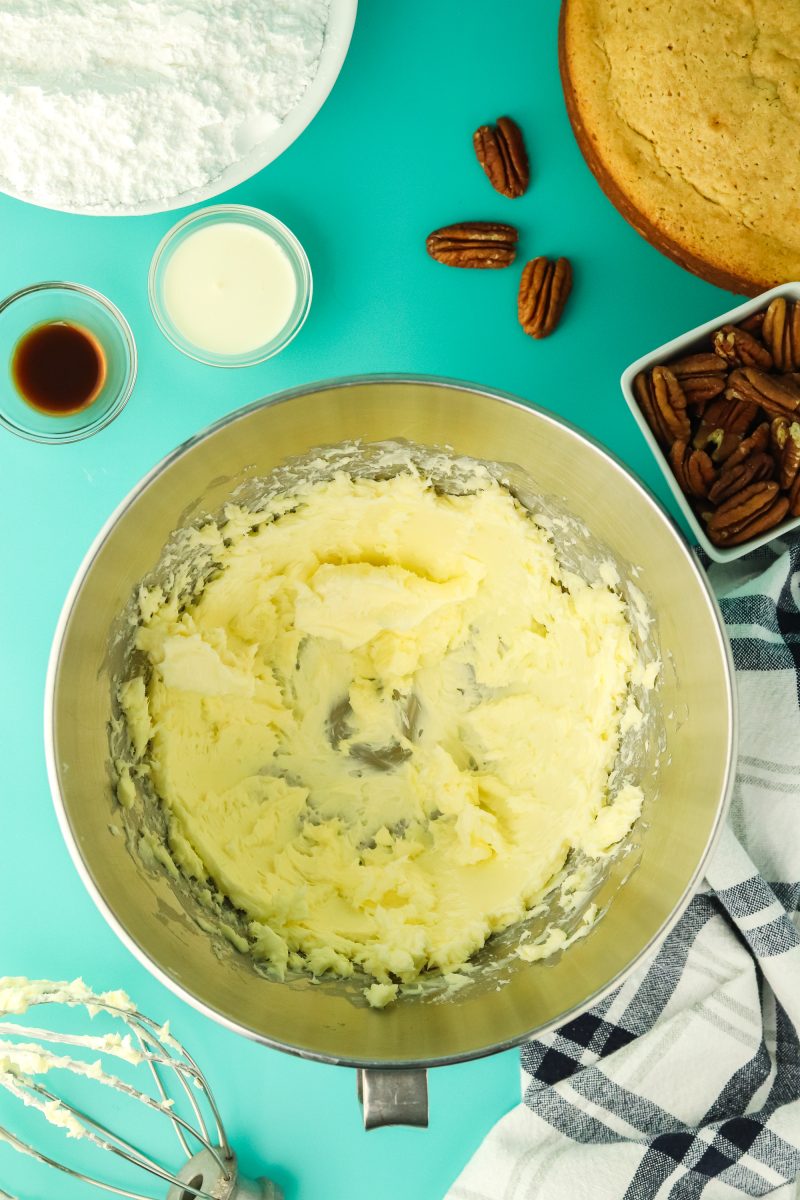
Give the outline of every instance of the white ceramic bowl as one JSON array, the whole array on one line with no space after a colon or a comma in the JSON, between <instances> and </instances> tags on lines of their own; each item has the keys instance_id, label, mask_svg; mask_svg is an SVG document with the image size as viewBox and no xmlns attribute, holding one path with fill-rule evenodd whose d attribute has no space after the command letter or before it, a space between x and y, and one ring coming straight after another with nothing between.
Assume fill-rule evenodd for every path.
<instances>
[{"instance_id":1,"label":"white ceramic bowl","mask_svg":"<svg viewBox=\"0 0 800 1200\"><path fill-rule=\"evenodd\" d=\"M60 211L99 216L122 216L145 215L172 210L207 201L241 184L264 168L292 144L306 128L325 102L340 72L348 50L355 21L358 0L331 0L324 43L316 76L298 103L281 124L266 140L254 148L244 157L231 164L215 179L203 186L159 201L119 207L109 210L88 206L63 206L47 204L13 189L0 177L0 191L24 201Z\"/></svg>"},{"instance_id":2,"label":"white ceramic bowl","mask_svg":"<svg viewBox=\"0 0 800 1200\"><path fill-rule=\"evenodd\" d=\"M638 405L633 390L633 381L639 373L659 365L668 365L670 361L700 351L704 340L723 324L736 324L754 313L764 310L775 296L783 296L790 300L800 300L800 282L791 282L776 287L742 303L735 307L675 338L643 356L626 368L621 377L621 386L628 406L660 467L687 522L701 547L712 560L721 563L738 559L774 539L800 528L800 517L790 517L766 532L734 547L722 548L714 545L707 536L701 523L693 511L679 485L664 453L657 441Z\"/></svg>"}]
</instances>

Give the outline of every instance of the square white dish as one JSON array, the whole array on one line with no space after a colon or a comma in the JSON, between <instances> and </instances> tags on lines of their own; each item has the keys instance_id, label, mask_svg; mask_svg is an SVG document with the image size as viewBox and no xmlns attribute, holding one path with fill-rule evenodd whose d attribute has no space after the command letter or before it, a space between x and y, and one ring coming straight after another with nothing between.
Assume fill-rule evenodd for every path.
<instances>
[{"instance_id":1,"label":"square white dish","mask_svg":"<svg viewBox=\"0 0 800 1200\"><path fill-rule=\"evenodd\" d=\"M688 524L705 553L714 561L722 563L738 559L774 539L800 528L800 517L789 517L771 529L739 545L727 548L718 547L712 543L681 489L666 457L638 405L633 390L633 381L639 373L660 365L668 366L670 362L703 349L703 341L723 324L735 324L766 308L774 297L781 296L793 301L800 301L800 282L790 282L778 286L736 306L645 354L627 367L623 372L620 381L623 394L630 410L662 471L669 486Z\"/></svg>"}]
</instances>

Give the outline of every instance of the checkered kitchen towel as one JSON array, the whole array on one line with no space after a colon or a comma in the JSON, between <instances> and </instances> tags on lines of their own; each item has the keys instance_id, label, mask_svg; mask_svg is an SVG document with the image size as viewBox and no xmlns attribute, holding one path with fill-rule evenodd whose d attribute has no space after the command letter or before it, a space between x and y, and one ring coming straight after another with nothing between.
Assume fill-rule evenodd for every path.
<instances>
[{"instance_id":1,"label":"checkered kitchen towel","mask_svg":"<svg viewBox=\"0 0 800 1200\"><path fill-rule=\"evenodd\" d=\"M709 571L732 641L741 711L740 754L730 819L708 869L705 889L696 896L655 959L597 1007L551 1034L523 1046L521 1058L523 1103L498 1123L450 1191L447 1200L729 1200L742 1197L800 1198L800 901L800 540L776 542L734 564L712 567Z\"/></svg>"}]
</instances>

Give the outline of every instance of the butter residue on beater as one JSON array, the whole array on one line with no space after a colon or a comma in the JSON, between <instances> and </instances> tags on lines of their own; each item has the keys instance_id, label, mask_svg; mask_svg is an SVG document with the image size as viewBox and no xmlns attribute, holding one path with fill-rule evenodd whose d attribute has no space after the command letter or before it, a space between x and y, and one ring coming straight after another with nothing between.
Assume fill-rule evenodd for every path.
<instances>
[{"instance_id":1,"label":"butter residue on beater","mask_svg":"<svg viewBox=\"0 0 800 1200\"><path fill-rule=\"evenodd\" d=\"M622 723L641 719L628 689L639 661L624 601L608 579L592 584L561 566L551 537L490 473L477 471L471 492L451 495L411 467L388 478L354 478L344 470L274 498L258 513L230 505L222 522L195 531L216 567L199 585L178 572L173 587L141 589L135 645L147 665L118 687L129 751L118 764L120 803L132 804L136 777L146 777L167 813L167 852L182 873L245 914L248 949L282 978L288 970L372 977L364 995L379 1008L431 970L464 982L473 956L491 935L523 919L550 889L568 859L601 859L628 833L641 811L642 790L623 780L613 796L609 784L620 746ZM518 952L527 959L544 956L528 945Z\"/></svg>"},{"instance_id":2,"label":"butter residue on beater","mask_svg":"<svg viewBox=\"0 0 800 1200\"><path fill-rule=\"evenodd\" d=\"M121 990L93 993L80 978L70 981L51 981L7 976L0 978L0 1087L11 1093L27 1107L37 1109L50 1124L63 1129L67 1137L89 1139L99 1145L104 1144L95 1131L72 1107L55 1097L48 1097L36 1089L34 1080L55 1070L96 1082L150 1103L140 1092L104 1069L102 1057L91 1061L54 1051L46 1042L54 1041L79 1051L106 1056L134 1066L154 1060L139 1038L139 1047L133 1044L131 1034L107 1033L96 1035L80 1033L53 1033L44 1028L31 1029L5 1020L8 1015L23 1016L33 1007L52 1004L83 1008L93 1018L102 1012L116 1018L132 1031L131 1018L138 1015L129 997ZM174 1044L165 1025L158 1032L165 1044ZM16 1149L25 1148L14 1140ZM36 1041L19 1039L35 1037Z\"/></svg>"}]
</instances>

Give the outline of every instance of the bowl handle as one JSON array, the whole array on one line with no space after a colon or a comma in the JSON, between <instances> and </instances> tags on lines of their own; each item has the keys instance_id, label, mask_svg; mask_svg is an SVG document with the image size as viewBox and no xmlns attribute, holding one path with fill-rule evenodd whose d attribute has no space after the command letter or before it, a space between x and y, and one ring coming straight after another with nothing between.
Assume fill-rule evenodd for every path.
<instances>
[{"instance_id":1,"label":"bowl handle","mask_svg":"<svg viewBox=\"0 0 800 1200\"><path fill-rule=\"evenodd\" d=\"M420 1127L428 1127L428 1102L427 1071L423 1069L357 1069L357 1084L358 1096L363 1108L364 1125L367 1130L384 1126L401 1125Z\"/></svg>"}]
</instances>

